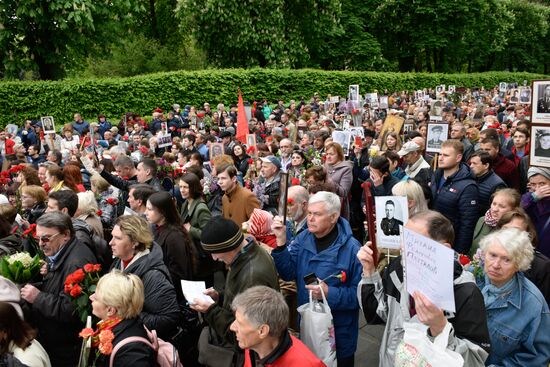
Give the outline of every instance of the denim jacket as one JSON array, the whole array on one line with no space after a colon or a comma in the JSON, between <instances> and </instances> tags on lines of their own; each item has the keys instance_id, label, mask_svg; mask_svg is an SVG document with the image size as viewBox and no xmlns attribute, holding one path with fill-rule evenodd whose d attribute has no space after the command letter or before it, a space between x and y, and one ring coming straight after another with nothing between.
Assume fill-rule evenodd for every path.
<instances>
[{"instance_id":1,"label":"denim jacket","mask_svg":"<svg viewBox=\"0 0 550 367\"><path fill-rule=\"evenodd\" d=\"M517 279L517 285L512 291L496 301L486 309L491 340L491 352L486 362L486 366L547 366L550 360L550 314L548 306L544 298L536 286L519 272L515 275ZM485 276L478 280L478 285L482 290L485 285Z\"/></svg>"}]
</instances>

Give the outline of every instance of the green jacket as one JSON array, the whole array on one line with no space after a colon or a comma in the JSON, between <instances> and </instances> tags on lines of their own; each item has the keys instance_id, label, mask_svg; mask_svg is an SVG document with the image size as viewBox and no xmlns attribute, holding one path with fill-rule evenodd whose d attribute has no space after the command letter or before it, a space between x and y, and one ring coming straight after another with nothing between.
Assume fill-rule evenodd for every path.
<instances>
[{"instance_id":1,"label":"green jacket","mask_svg":"<svg viewBox=\"0 0 550 367\"><path fill-rule=\"evenodd\" d=\"M232 323L235 319L234 314L231 309L231 304L235 296L249 288L254 286L263 285L279 290L277 271L271 256L254 241L252 237L246 239L247 243L228 268L228 272L226 278L225 290L221 292L219 301L215 304L206 312L205 317L210 327L215 330L216 334L221 337L228 343L237 346L235 335L229 328Z\"/></svg>"},{"instance_id":2,"label":"green jacket","mask_svg":"<svg viewBox=\"0 0 550 367\"><path fill-rule=\"evenodd\" d=\"M479 247L479 243L481 240L483 238L494 230L496 228L490 226L486 224L484 220L485 216L479 217L479 219L475 227L473 236L472 245L470 249L469 256L472 257L476 252Z\"/></svg>"},{"instance_id":3,"label":"green jacket","mask_svg":"<svg viewBox=\"0 0 550 367\"><path fill-rule=\"evenodd\" d=\"M182 219L183 223L190 223L191 227L189 233L192 239L197 243L199 243L201 238L202 230L207 224L211 217L211 213L207 206L203 200L199 198L192 201L190 206L188 200L183 204L181 210L180 215Z\"/></svg>"}]
</instances>

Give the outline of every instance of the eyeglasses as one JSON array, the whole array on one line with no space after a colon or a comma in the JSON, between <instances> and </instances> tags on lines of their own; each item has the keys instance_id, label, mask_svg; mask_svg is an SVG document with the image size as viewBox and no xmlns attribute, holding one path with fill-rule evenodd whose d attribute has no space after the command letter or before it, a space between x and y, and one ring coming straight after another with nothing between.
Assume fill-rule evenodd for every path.
<instances>
[{"instance_id":1,"label":"eyeglasses","mask_svg":"<svg viewBox=\"0 0 550 367\"><path fill-rule=\"evenodd\" d=\"M46 243L50 242L53 238L62 233L59 232L55 234L50 236L49 235L41 236L37 236L34 238L40 242L45 243Z\"/></svg>"}]
</instances>

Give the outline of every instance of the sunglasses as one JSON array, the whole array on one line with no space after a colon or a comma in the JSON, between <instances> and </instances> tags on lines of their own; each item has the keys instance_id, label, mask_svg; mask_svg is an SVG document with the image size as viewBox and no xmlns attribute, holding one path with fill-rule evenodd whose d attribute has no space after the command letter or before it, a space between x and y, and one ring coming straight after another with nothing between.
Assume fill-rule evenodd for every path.
<instances>
[{"instance_id":1,"label":"sunglasses","mask_svg":"<svg viewBox=\"0 0 550 367\"><path fill-rule=\"evenodd\" d=\"M41 236L37 236L34 238L40 242L45 243L46 243L50 242L53 238L62 233L60 233L60 232L50 236L49 235Z\"/></svg>"}]
</instances>

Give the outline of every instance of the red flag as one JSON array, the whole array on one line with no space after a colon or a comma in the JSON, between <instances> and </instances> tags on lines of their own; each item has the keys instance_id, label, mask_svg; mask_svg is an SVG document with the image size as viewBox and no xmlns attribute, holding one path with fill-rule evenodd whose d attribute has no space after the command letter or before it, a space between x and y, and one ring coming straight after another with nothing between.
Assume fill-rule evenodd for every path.
<instances>
[{"instance_id":1,"label":"red flag","mask_svg":"<svg viewBox=\"0 0 550 367\"><path fill-rule=\"evenodd\" d=\"M237 120L237 124L236 139L240 141L241 143L246 144L246 135L249 134L249 129L243 101L242 96L240 89L238 91L238 101Z\"/></svg>"}]
</instances>

